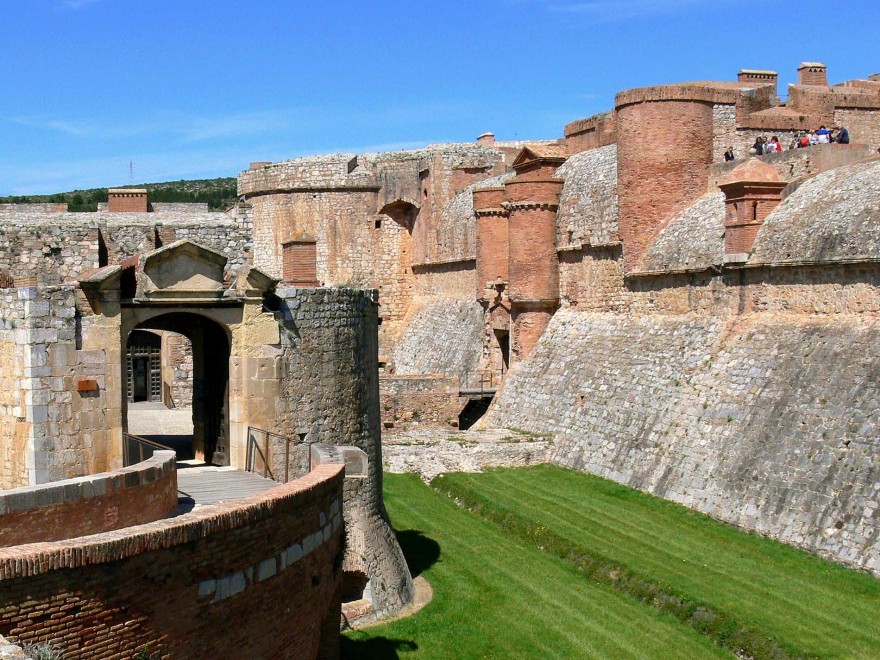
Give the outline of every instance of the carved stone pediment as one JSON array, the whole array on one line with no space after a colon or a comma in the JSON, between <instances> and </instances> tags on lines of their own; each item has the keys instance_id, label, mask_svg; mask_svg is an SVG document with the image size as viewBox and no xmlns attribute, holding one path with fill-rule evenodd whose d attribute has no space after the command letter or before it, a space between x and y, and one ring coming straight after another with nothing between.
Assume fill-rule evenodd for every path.
<instances>
[{"instance_id":1,"label":"carved stone pediment","mask_svg":"<svg viewBox=\"0 0 880 660\"><path fill-rule=\"evenodd\" d=\"M180 240L141 256L140 262L141 270L138 275L137 298L141 300L159 301L215 301L223 297L226 286L224 282L224 269L228 259L223 254L189 241Z\"/></svg>"}]
</instances>

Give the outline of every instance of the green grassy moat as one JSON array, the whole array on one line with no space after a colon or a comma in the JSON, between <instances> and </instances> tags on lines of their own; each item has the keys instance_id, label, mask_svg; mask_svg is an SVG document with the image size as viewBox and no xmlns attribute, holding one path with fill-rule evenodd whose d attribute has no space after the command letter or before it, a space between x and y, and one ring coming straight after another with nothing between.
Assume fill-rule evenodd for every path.
<instances>
[{"instance_id":1,"label":"green grassy moat","mask_svg":"<svg viewBox=\"0 0 880 660\"><path fill-rule=\"evenodd\" d=\"M733 657L736 653L757 658L814 657L833 658L880 657L880 579L839 566L782 544L743 532L682 507L596 477L551 466L495 470L482 474L451 474L436 478L428 488L413 475L386 475L386 503L412 571L423 575L434 588L434 600L413 617L346 634L343 640L343 658L422 658L684 658Z\"/></svg>"}]
</instances>

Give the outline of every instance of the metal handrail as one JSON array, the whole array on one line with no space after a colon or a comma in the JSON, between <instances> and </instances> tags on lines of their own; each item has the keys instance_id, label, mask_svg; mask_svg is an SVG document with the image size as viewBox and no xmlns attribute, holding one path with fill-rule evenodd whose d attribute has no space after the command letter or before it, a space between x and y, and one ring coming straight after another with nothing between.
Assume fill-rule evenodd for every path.
<instances>
[{"instance_id":1,"label":"metal handrail","mask_svg":"<svg viewBox=\"0 0 880 660\"><path fill-rule=\"evenodd\" d=\"M126 432L123 432L123 466L127 467L151 458L154 452L157 450L176 451L173 448L137 435Z\"/></svg>"},{"instance_id":2,"label":"metal handrail","mask_svg":"<svg viewBox=\"0 0 880 660\"><path fill-rule=\"evenodd\" d=\"M249 425L246 432L248 437L245 468L247 472L258 473L255 463L257 454L262 462L262 476L286 484L290 478L290 459L291 445L309 445L314 444L305 440L306 434L301 434L297 437L287 436ZM285 461L283 482L276 477L270 465L270 448L269 444L270 438L273 438L284 441L284 451ZM257 439L256 434L263 434L263 447L261 448Z\"/></svg>"},{"instance_id":3,"label":"metal handrail","mask_svg":"<svg viewBox=\"0 0 880 660\"><path fill-rule=\"evenodd\" d=\"M479 389L481 393L488 389L495 389L498 383L500 383L506 373L503 368L498 370L489 368L484 369L477 369L473 374L479 378ZM463 371L463 378L460 378L461 388L468 389L471 374L470 370ZM496 373L497 375L497 384L496 381Z\"/></svg>"}]
</instances>

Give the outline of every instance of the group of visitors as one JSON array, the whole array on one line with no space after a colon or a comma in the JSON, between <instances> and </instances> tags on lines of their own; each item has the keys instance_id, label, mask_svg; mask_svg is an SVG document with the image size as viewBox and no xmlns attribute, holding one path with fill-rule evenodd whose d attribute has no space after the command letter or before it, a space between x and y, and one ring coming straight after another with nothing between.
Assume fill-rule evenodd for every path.
<instances>
[{"instance_id":1,"label":"group of visitors","mask_svg":"<svg viewBox=\"0 0 880 660\"><path fill-rule=\"evenodd\" d=\"M818 130L812 131L804 131L797 133L794 137L790 148L801 148L818 144L826 144L830 143L849 144L850 140L848 130L844 127L838 124L831 130L827 129L823 124Z\"/></svg>"},{"instance_id":2,"label":"group of visitors","mask_svg":"<svg viewBox=\"0 0 880 660\"><path fill-rule=\"evenodd\" d=\"M850 140L848 130L844 127L838 124L831 131L823 125L816 130L798 132L794 136L788 148L793 149L806 147L818 144L826 144L830 143L849 144ZM783 146L777 136L768 137L760 135L749 150L749 154L759 156L783 152ZM736 158L732 145L724 153L725 161L732 161Z\"/></svg>"}]
</instances>

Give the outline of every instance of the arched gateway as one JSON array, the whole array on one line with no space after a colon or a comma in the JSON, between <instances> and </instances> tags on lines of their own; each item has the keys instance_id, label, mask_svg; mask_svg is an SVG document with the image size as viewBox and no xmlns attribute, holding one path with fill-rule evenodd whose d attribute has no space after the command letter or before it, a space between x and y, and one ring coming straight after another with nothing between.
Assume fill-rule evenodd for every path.
<instances>
[{"instance_id":1,"label":"arched gateway","mask_svg":"<svg viewBox=\"0 0 880 660\"><path fill-rule=\"evenodd\" d=\"M122 464L123 435L128 418L129 340L134 332L179 333L192 344L193 386L193 441L196 459L245 470L252 426L271 431L261 449L274 479L284 481L295 451L287 437L311 443L357 447L365 453L366 465L353 466L346 478L344 513L348 546L342 569L348 575L364 575L363 594L375 614L394 611L412 599L414 589L402 554L385 516L381 493L382 471L379 422L377 316L375 301L368 291L339 288L292 288L251 267L232 279L225 271L226 259L222 254L188 241L178 241L119 264L100 268L78 281L85 298L76 304L77 353L94 363L77 368L100 373L101 382L89 418L106 436L106 455L98 463L115 468Z\"/></svg>"},{"instance_id":2,"label":"arched gateway","mask_svg":"<svg viewBox=\"0 0 880 660\"><path fill-rule=\"evenodd\" d=\"M128 388L141 387L132 371L143 368L142 363L133 365L128 340L146 330L175 332L190 340L193 362L193 447L196 457L206 462L245 468L247 427L276 428L270 399L279 387L266 386L265 380L275 381L275 361L281 334L274 313L266 311L265 300L278 282L252 268L233 281L224 274L226 259L222 254L187 241L177 241L121 265L103 267L79 282L96 316L84 318L84 337L119 344L119 351L108 352L107 372L118 369L120 388L112 395L120 411L118 425L110 423L110 432L120 436L127 427L127 408L135 393ZM117 366L110 364L114 355L121 356ZM109 456L108 464L118 463L118 457ZM260 379L257 374L272 374L271 379ZM156 389L155 383L147 383L147 388ZM122 443L110 443L111 450Z\"/></svg>"}]
</instances>

